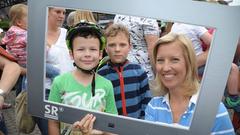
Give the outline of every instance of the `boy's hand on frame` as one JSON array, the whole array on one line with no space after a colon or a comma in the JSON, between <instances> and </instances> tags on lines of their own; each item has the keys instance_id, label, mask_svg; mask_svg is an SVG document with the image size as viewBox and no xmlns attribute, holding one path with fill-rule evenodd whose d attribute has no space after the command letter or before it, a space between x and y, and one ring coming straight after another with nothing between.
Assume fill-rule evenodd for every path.
<instances>
[{"instance_id":1,"label":"boy's hand on frame","mask_svg":"<svg viewBox=\"0 0 240 135\"><path fill-rule=\"evenodd\" d=\"M93 125L96 119L96 117L91 114L87 114L84 118L79 121L75 122L73 125L74 130L80 130L83 134L84 135L91 135L93 130Z\"/></svg>"}]
</instances>

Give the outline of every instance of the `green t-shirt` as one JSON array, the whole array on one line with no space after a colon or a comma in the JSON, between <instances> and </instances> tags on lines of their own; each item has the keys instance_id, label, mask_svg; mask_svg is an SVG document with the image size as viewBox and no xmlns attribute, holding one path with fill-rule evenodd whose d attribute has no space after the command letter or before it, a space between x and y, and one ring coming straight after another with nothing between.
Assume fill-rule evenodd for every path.
<instances>
[{"instance_id":1,"label":"green t-shirt","mask_svg":"<svg viewBox=\"0 0 240 135\"><path fill-rule=\"evenodd\" d=\"M92 98L91 85L90 83L88 86L84 86L75 80L74 76L73 76L72 72L68 72L68 73L63 74L55 78L51 87L49 98L48 100L73 106L77 107L81 107L89 109L96 110L113 114L117 114L117 111L113 92L113 88L112 83L108 80L97 74L96 73L95 84L95 96L93 97Z\"/></svg>"},{"instance_id":2,"label":"green t-shirt","mask_svg":"<svg viewBox=\"0 0 240 135\"><path fill-rule=\"evenodd\" d=\"M72 72L68 72L68 73L63 74L55 78L51 87L49 98L48 100L54 102L61 103L77 107L81 107L85 108L113 114L117 114L118 113L116 108L114 96L113 91L113 87L111 82L103 77L97 74L96 73L95 84L95 95L96 96L92 97L91 84L87 85L89 86L84 86L75 80L74 76L73 76ZM61 134L65 129L66 131L65 135L70 135L68 134L75 135L81 135L81 132L77 131L72 131L72 127L70 124L62 123L61 124Z\"/></svg>"}]
</instances>

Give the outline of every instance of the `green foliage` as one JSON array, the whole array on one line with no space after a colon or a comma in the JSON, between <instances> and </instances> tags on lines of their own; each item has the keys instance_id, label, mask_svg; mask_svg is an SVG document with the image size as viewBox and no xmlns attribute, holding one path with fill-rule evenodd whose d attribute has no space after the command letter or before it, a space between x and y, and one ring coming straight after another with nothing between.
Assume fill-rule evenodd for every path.
<instances>
[{"instance_id":1,"label":"green foliage","mask_svg":"<svg viewBox=\"0 0 240 135\"><path fill-rule=\"evenodd\" d=\"M0 28L1 28L5 31L9 29L10 25L10 21L8 20L2 20L4 21L0 21Z\"/></svg>"}]
</instances>

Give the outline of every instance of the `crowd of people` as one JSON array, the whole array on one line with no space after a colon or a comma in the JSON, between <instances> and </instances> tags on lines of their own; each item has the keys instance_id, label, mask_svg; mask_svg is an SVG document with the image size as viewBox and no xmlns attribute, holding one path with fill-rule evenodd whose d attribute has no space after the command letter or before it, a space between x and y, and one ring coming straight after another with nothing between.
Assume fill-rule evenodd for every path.
<instances>
[{"instance_id":1,"label":"crowd of people","mask_svg":"<svg viewBox=\"0 0 240 135\"><path fill-rule=\"evenodd\" d=\"M202 76L204 72L204 68L207 60L208 52L212 39L212 35L208 28L200 26L196 26L180 23L174 23L169 31L162 32L160 28L157 20L147 18L123 15L115 15L114 21L103 30L98 24L92 12L88 11L77 10L73 11L66 16L66 9L57 7L50 7L48 10L46 40L45 46L46 50L46 73L44 97L47 101L65 104L76 107L83 108L155 122L187 127L190 126L197 100ZM0 83L0 109L4 108L4 101L8 93L12 90L14 86L17 88L16 97L20 93L27 90L26 64L27 54L27 25L28 27L27 17L28 13L26 4L16 4L10 8L9 15L11 22L11 26L5 33L0 42L7 49L0 48L0 67L2 71ZM240 114L240 109L239 86L238 82L239 78L238 60L240 47L237 48L236 54L226 86L226 98L219 105L214 124L211 129L211 134L225 134L230 135L235 134L235 130L233 126L226 107L234 110ZM71 124L53 120L35 117L34 118L40 130L42 135L58 135L62 134L67 135L80 134L84 135L99 134L114 134L103 131L94 129L94 123L97 118L91 114L87 114L83 119L76 118L76 123ZM7 128L4 122L4 118L1 116L0 126L0 130L3 134L8 135ZM67 29L62 27L65 20L67 21ZM99 63L102 59L105 62Z\"/></svg>"}]
</instances>

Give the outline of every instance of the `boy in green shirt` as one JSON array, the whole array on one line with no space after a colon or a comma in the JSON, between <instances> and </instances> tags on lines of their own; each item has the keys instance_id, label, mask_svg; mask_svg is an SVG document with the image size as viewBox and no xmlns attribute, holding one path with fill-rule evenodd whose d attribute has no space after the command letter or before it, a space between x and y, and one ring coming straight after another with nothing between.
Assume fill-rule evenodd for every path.
<instances>
[{"instance_id":1,"label":"boy in green shirt","mask_svg":"<svg viewBox=\"0 0 240 135\"><path fill-rule=\"evenodd\" d=\"M95 24L90 23L88 22L82 21L74 27L70 29L68 33L66 38L68 47L71 55L74 61L75 70L71 72L63 74L55 78L50 91L49 101L66 104L77 107L81 107L94 110L115 114L117 114L117 110L115 104L114 96L113 91L113 87L110 81L95 73L94 70L97 65L102 57L102 51L105 45L105 38L102 33L100 28ZM50 135L56 135L60 134L59 122L54 120L49 120L48 126Z\"/></svg>"}]
</instances>

